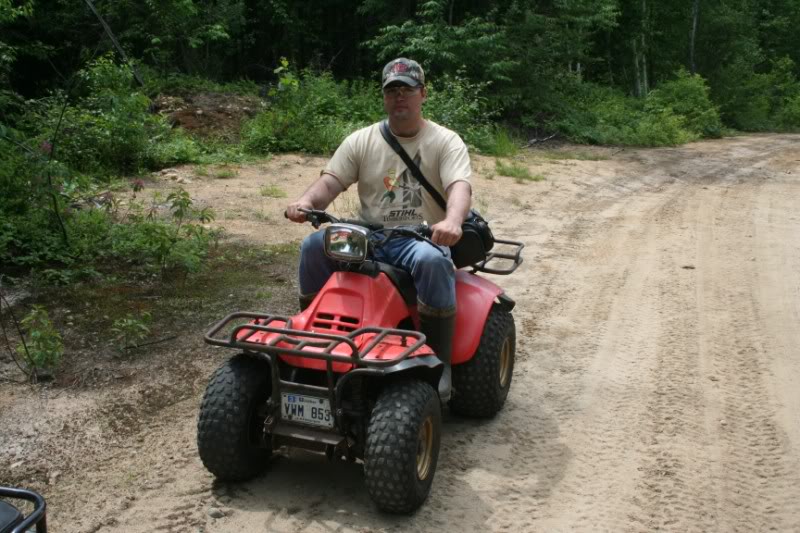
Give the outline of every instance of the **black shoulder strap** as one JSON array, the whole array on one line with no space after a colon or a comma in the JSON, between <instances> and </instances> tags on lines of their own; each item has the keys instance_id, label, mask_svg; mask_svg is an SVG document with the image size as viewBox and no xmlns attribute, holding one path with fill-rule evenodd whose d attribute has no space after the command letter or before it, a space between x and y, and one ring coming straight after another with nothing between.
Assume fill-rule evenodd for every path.
<instances>
[{"instance_id":1,"label":"black shoulder strap","mask_svg":"<svg viewBox=\"0 0 800 533\"><path fill-rule=\"evenodd\" d=\"M426 179L419 168L403 148L391 132L386 119L380 123L380 130L383 137L390 146L401 158L413 175L420 183L442 209L446 211L447 207L444 198L439 193Z\"/></svg>"}]
</instances>

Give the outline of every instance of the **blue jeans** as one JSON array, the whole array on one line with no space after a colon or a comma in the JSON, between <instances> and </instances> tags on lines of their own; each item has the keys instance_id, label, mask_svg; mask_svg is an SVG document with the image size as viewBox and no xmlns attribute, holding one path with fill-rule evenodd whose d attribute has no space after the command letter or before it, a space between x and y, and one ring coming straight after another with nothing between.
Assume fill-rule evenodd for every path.
<instances>
[{"instance_id":1,"label":"blue jeans","mask_svg":"<svg viewBox=\"0 0 800 533\"><path fill-rule=\"evenodd\" d=\"M392 239L379 248L374 249L373 259L407 270L413 276L421 312L449 315L455 310L455 268L450 258L449 247L435 247L428 243L410 238L401 237ZM309 295L320 291L331 275L337 270L337 263L324 254L324 231L318 231L305 238L302 244L299 271L299 279L301 295Z\"/></svg>"}]
</instances>

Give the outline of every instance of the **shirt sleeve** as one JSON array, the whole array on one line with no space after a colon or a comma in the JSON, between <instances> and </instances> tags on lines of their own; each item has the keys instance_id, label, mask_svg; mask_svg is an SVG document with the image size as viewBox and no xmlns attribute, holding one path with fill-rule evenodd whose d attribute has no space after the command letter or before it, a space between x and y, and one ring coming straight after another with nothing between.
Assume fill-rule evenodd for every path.
<instances>
[{"instance_id":1,"label":"shirt sleeve","mask_svg":"<svg viewBox=\"0 0 800 533\"><path fill-rule=\"evenodd\" d=\"M463 181L470 182L471 174L471 165L467 146L457 134L453 133L451 137L443 146L443 154L441 158L439 171L443 187L445 191L454 183L458 181Z\"/></svg>"},{"instance_id":2,"label":"shirt sleeve","mask_svg":"<svg viewBox=\"0 0 800 533\"><path fill-rule=\"evenodd\" d=\"M360 164L360 160L356 144L355 134L350 134L342 143L338 148L322 172L334 176L341 184L346 189L358 181L358 171Z\"/></svg>"}]
</instances>

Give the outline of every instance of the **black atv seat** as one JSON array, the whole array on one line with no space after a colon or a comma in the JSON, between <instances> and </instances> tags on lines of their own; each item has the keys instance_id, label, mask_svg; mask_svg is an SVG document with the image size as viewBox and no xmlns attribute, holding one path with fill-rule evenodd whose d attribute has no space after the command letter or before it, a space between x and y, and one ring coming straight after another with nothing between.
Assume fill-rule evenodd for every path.
<instances>
[{"instance_id":1,"label":"black atv seat","mask_svg":"<svg viewBox=\"0 0 800 533\"><path fill-rule=\"evenodd\" d=\"M406 304L411 305L416 305L417 299L417 294L413 278L409 272L403 269L382 263L377 263L380 271L386 274L398 290Z\"/></svg>"},{"instance_id":2,"label":"black atv seat","mask_svg":"<svg viewBox=\"0 0 800 533\"><path fill-rule=\"evenodd\" d=\"M4 501L0 501L0 533L7 533L13 530L14 527L22 522L23 516L19 510L10 504Z\"/></svg>"}]
</instances>

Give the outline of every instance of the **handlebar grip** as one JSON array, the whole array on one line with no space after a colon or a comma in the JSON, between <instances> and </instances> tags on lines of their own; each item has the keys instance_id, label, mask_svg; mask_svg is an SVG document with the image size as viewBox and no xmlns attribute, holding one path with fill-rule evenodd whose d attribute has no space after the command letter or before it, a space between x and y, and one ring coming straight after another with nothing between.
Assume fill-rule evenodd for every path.
<instances>
[{"instance_id":1,"label":"handlebar grip","mask_svg":"<svg viewBox=\"0 0 800 533\"><path fill-rule=\"evenodd\" d=\"M433 234L433 232L430 226L423 224L419 224L421 225L413 226L413 231L417 232L422 236L426 238L430 238Z\"/></svg>"}]
</instances>

